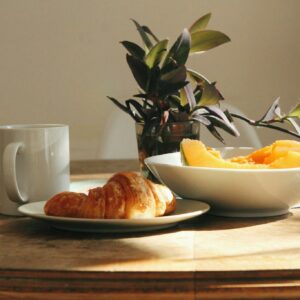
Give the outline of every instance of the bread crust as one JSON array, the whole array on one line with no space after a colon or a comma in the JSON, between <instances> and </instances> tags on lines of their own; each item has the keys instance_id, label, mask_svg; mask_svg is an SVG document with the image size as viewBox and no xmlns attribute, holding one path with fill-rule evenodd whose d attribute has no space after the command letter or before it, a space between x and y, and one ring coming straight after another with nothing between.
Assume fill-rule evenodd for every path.
<instances>
[{"instance_id":1,"label":"bread crust","mask_svg":"<svg viewBox=\"0 0 300 300\"><path fill-rule=\"evenodd\" d=\"M156 217L168 214L172 212L176 209L176 200L172 192L165 186L151 182L139 174L134 172L124 172L113 175L103 187L98 187L89 190L88 195L82 193L64 192L56 195L47 201L44 210L47 215L80 218L103 219L126 219L149 218Z\"/></svg>"}]
</instances>

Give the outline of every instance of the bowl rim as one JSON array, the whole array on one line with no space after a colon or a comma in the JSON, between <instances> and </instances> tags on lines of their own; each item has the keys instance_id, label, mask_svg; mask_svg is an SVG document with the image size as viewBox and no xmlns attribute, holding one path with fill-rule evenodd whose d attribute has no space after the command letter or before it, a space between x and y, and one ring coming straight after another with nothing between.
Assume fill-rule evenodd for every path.
<instances>
[{"instance_id":1,"label":"bowl rim","mask_svg":"<svg viewBox=\"0 0 300 300\"><path fill-rule=\"evenodd\" d=\"M159 162L155 162L151 161L151 160L159 158L163 156L168 156L172 155L173 156L180 155L180 152L172 152L174 153L169 153L151 156L146 158L145 159L144 161L147 166L169 166L169 167L186 169L213 172L217 172L240 173L289 173L300 172L300 167L294 168L262 169L236 169L222 168L204 167L196 166L176 165L171 163ZM223 149L227 148L232 149L255 149L251 147L224 147L222 148L215 148L218 149Z\"/></svg>"}]
</instances>

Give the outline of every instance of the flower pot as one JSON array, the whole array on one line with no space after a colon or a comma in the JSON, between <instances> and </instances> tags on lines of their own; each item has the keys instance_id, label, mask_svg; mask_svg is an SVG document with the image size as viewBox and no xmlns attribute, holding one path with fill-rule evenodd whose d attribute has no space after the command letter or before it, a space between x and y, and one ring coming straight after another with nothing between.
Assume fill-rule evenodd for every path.
<instances>
[{"instance_id":1,"label":"flower pot","mask_svg":"<svg viewBox=\"0 0 300 300\"><path fill-rule=\"evenodd\" d=\"M184 122L180 122L168 123L163 126L157 124L156 126L152 126L150 130L146 127L144 123L136 123L136 132L140 166L141 172L145 177L153 181L157 181L150 171L144 163L144 159L150 156L168 153L176 152L180 151L180 142L185 138L196 139L200 139L200 123L196 121L188 121Z\"/></svg>"}]
</instances>

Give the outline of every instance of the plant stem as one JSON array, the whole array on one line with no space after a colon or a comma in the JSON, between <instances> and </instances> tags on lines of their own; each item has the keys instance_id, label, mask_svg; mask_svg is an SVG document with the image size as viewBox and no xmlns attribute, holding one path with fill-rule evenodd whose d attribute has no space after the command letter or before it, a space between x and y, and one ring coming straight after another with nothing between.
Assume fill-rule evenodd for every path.
<instances>
[{"instance_id":1,"label":"plant stem","mask_svg":"<svg viewBox=\"0 0 300 300\"><path fill-rule=\"evenodd\" d=\"M281 127L269 124L260 123L249 119L245 117L232 113L230 113L232 117L243 120L244 121L248 123L249 125L259 127L263 127L273 129L286 133L295 137L300 138L300 135L296 133L286 129L282 128Z\"/></svg>"}]
</instances>

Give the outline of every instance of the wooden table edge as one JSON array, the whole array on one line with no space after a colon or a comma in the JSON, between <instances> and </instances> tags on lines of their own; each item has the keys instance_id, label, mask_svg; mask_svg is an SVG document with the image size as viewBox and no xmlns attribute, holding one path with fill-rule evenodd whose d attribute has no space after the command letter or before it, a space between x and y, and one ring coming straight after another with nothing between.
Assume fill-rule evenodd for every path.
<instances>
[{"instance_id":1,"label":"wooden table edge","mask_svg":"<svg viewBox=\"0 0 300 300\"><path fill-rule=\"evenodd\" d=\"M219 272L215 271L163 272L121 272L89 271L31 270L24 270L2 269L0 273L0 298L11 296L17 299L21 295L20 299L37 299L43 295L47 295L47 299L65 299L66 295L78 299L87 293L96 297L109 297L106 299L116 299L120 296L127 300L131 297L143 295L143 299L154 297L161 299L203 299L246 299L250 297L255 300L264 297L282 299L299 299L300 291L300 270L237 271Z\"/></svg>"}]
</instances>

